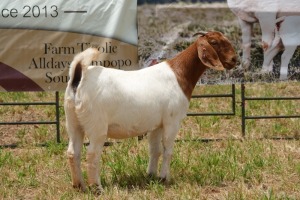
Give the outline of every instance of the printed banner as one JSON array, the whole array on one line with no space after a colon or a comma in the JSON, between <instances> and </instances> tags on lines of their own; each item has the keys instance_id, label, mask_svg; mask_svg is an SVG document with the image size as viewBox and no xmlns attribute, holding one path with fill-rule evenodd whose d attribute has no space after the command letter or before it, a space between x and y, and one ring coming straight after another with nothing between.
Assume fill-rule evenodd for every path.
<instances>
[{"instance_id":1,"label":"printed banner","mask_svg":"<svg viewBox=\"0 0 300 200\"><path fill-rule=\"evenodd\" d=\"M125 70L132 70L138 68L137 47L137 29L136 24L137 0L114 0L110 1L102 0L54 0L50 1L36 0L25 1L21 0L2 0L0 6L0 91L59 91L65 89L68 78L68 71L70 63L75 55L89 47L96 47L101 52L99 59L93 62L93 64Z\"/></svg>"},{"instance_id":2,"label":"printed banner","mask_svg":"<svg viewBox=\"0 0 300 200\"><path fill-rule=\"evenodd\" d=\"M147 67L166 59L170 59L193 43L197 38L192 36L199 31L219 31L225 34L228 39L232 42L238 54L239 60L237 67L229 71L217 71L209 69L202 76L199 81L202 84L215 84L247 82L270 82L292 80L300 80L300 49L296 47L300 45L300 7L299 0L253 0L249 1L243 0L236 0L216 1L212 0L202 1L198 0L189 1L155 0L139 0L138 15L139 39L139 53L140 63Z\"/></svg>"}]
</instances>

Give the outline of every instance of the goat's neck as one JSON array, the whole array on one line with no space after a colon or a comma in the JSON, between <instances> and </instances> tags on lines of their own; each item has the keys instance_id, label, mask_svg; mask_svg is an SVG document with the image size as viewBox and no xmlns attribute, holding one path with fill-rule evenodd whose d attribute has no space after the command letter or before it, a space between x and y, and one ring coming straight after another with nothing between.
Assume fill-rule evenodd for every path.
<instances>
[{"instance_id":1,"label":"goat's neck","mask_svg":"<svg viewBox=\"0 0 300 200\"><path fill-rule=\"evenodd\" d=\"M190 99L194 88L201 75L202 75L206 68L199 59L198 54L196 43L193 43L192 45L172 59L168 61L167 61L174 72L177 78L177 80L181 88L188 99Z\"/></svg>"}]
</instances>

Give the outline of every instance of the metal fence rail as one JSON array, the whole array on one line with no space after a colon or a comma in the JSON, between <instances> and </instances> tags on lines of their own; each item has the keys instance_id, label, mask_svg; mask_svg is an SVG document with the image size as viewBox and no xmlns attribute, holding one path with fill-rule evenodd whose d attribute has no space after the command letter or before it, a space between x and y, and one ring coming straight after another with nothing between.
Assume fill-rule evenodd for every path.
<instances>
[{"instance_id":1,"label":"metal fence rail","mask_svg":"<svg viewBox=\"0 0 300 200\"><path fill-rule=\"evenodd\" d=\"M0 122L0 125L24 125L43 124L52 124L56 125L56 140L59 144L60 142L60 124L59 105L59 92L55 92L55 102L16 102L10 103L12 102L4 103L0 103L0 106L28 106L32 105L33 106L40 105L55 106L56 111L56 117L55 121L30 121L12 122Z\"/></svg>"},{"instance_id":2,"label":"metal fence rail","mask_svg":"<svg viewBox=\"0 0 300 200\"><path fill-rule=\"evenodd\" d=\"M300 97L249 97L245 95L246 88L244 83L241 83L241 104L242 136L245 137L246 127L246 120L253 119L251 120L264 119L289 118L300 118L300 114L294 115L283 115L267 116L269 115L261 116L246 116L246 101L262 101L285 100L300 100ZM12 122L0 122L0 125L22 125L45 124L52 124L56 125L56 140L59 144L61 142L60 135L60 126L59 103L59 92L55 92L55 102L36 102L14 103L16 102L10 103L0 103L0 106L15 106L42 105L46 105L55 106L56 112L56 117L55 121L46 121ZM193 99L204 98L231 98L231 112L215 112L199 113L191 112L187 113L187 116L236 116L236 89L235 84L231 84L231 92L226 94L199 95L193 95L192 97ZM206 139L201 139L202 141Z\"/></svg>"},{"instance_id":3,"label":"metal fence rail","mask_svg":"<svg viewBox=\"0 0 300 200\"><path fill-rule=\"evenodd\" d=\"M236 105L235 94L235 84L232 84L231 87L231 93L227 94L221 94L203 95L193 95L192 97L193 99L204 98L231 98L231 112L218 112L200 113L187 113L187 116L222 116L226 115L233 116L236 114L235 103Z\"/></svg>"},{"instance_id":4,"label":"metal fence rail","mask_svg":"<svg viewBox=\"0 0 300 200\"><path fill-rule=\"evenodd\" d=\"M249 119L269 119L288 118L300 118L300 114L298 115L278 115L270 116L266 115L260 116L246 116L246 105L245 107L246 101L264 101L283 100L300 100L300 97L247 97L245 94L246 87L245 86L243 82L241 85L241 104L242 112L241 110L242 128L242 133L243 137L245 136L246 128L246 120Z\"/></svg>"}]
</instances>

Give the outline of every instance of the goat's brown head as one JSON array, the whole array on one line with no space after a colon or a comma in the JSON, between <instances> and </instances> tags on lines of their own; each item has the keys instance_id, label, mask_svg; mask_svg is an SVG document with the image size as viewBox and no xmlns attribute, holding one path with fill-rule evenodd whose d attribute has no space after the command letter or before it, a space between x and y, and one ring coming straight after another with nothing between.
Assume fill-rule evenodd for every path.
<instances>
[{"instance_id":1,"label":"goat's brown head","mask_svg":"<svg viewBox=\"0 0 300 200\"><path fill-rule=\"evenodd\" d=\"M217 70L231 69L236 66L237 58L236 53L231 43L222 33L218 32L200 32L193 35L200 35L200 36L196 42L197 46L198 54L199 58L203 64L207 67Z\"/></svg>"}]
</instances>

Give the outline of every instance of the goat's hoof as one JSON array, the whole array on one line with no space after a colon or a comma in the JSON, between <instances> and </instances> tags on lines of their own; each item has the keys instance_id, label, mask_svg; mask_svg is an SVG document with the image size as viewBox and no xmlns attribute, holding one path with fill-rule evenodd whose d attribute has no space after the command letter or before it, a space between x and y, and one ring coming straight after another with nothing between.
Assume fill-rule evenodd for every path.
<instances>
[{"instance_id":1,"label":"goat's hoof","mask_svg":"<svg viewBox=\"0 0 300 200\"><path fill-rule=\"evenodd\" d=\"M159 177L159 182L164 184L168 183L168 181L166 177Z\"/></svg>"},{"instance_id":2,"label":"goat's hoof","mask_svg":"<svg viewBox=\"0 0 300 200\"><path fill-rule=\"evenodd\" d=\"M166 183L167 181L167 179L165 178L161 178L158 180L162 183Z\"/></svg>"},{"instance_id":3,"label":"goat's hoof","mask_svg":"<svg viewBox=\"0 0 300 200\"><path fill-rule=\"evenodd\" d=\"M171 179L164 177L160 177L159 179L159 183L160 183L166 186L170 186L172 183L171 184Z\"/></svg>"},{"instance_id":4,"label":"goat's hoof","mask_svg":"<svg viewBox=\"0 0 300 200\"><path fill-rule=\"evenodd\" d=\"M76 189L80 191L85 192L86 190L86 186L82 183L78 183L80 184L74 184L72 185L74 189Z\"/></svg>"},{"instance_id":5,"label":"goat's hoof","mask_svg":"<svg viewBox=\"0 0 300 200\"><path fill-rule=\"evenodd\" d=\"M148 173L147 176L148 179L152 180L156 178L156 174L152 173Z\"/></svg>"},{"instance_id":6,"label":"goat's hoof","mask_svg":"<svg viewBox=\"0 0 300 200\"><path fill-rule=\"evenodd\" d=\"M235 70L242 71L246 71L250 68L246 67L245 67L241 65L240 65L238 66L237 66Z\"/></svg>"},{"instance_id":7,"label":"goat's hoof","mask_svg":"<svg viewBox=\"0 0 300 200\"><path fill-rule=\"evenodd\" d=\"M279 80L282 81L287 81L288 79L289 78L285 75L280 75Z\"/></svg>"},{"instance_id":8,"label":"goat's hoof","mask_svg":"<svg viewBox=\"0 0 300 200\"><path fill-rule=\"evenodd\" d=\"M100 195L104 192L103 191L102 187L96 184L92 184L94 185L89 185L89 187L88 187L90 192L96 195Z\"/></svg>"},{"instance_id":9,"label":"goat's hoof","mask_svg":"<svg viewBox=\"0 0 300 200\"><path fill-rule=\"evenodd\" d=\"M262 74L268 74L272 73L272 69L264 68L262 68L261 71Z\"/></svg>"}]
</instances>

